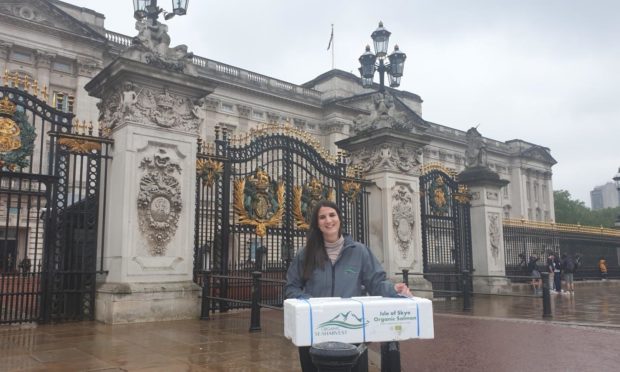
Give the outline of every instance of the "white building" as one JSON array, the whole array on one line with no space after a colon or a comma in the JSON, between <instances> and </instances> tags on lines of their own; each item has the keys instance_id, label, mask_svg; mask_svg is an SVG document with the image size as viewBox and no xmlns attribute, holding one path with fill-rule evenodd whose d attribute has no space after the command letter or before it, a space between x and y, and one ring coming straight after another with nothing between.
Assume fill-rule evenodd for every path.
<instances>
[{"instance_id":1,"label":"white building","mask_svg":"<svg viewBox=\"0 0 620 372\"><path fill-rule=\"evenodd\" d=\"M80 121L97 123L99 116L97 101L86 93L83 86L132 42L132 36L121 35L105 29L103 14L56 0L1 0L0 5L0 71L10 74L18 73L46 87L50 102L59 109L73 112ZM367 115L372 104L368 90L362 87L358 77L340 70L328 71L304 84L298 85L197 56L193 60L200 75L216 81L220 84L213 94L208 96L201 108L203 115L202 136L208 141L213 135L214 127L218 125L239 134L264 123L287 121L319 139L324 147L333 152L337 150L335 142L345 138L355 131L355 120L360 115ZM552 166L556 163L548 148L517 139L504 142L485 138L489 167L510 183L502 190L502 202L505 217L542 221L554 221ZM437 163L458 173L465 168L464 154L466 147L465 132L435 123L424 121L422 113L422 99L414 93L389 89L397 99L394 109L410 119L427 125L431 143L424 149L422 160L425 165Z\"/></svg>"}]
</instances>

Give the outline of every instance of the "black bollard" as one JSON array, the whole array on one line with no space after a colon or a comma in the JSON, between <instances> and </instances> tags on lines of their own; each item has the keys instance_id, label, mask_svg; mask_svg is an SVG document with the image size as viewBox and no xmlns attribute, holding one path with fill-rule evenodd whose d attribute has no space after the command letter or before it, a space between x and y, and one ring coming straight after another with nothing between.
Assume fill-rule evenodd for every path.
<instances>
[{"instance_id":1,"label":"black bollard","mask_svg":"<svg viewBox=\"0 0 620 372\"><path fill-rule=\"evenodd\" d=\"M309 351L313 363L317 368L318 372L350 372L360 356L366 350L366 346L363 344L357 347L351 344L340 342L324 342L313 345Z\"/></svg>"},{"instance_id":2,"label":"black bollard","mask_svg":"<svg viewBox=\"0 0 620 372\"><path fill-rule=\"evenodd\" d=\"M543 293L542 297L543 303L543 318L552 318L551 307L550 295L549 280L550 273L546 272L541 273L543 288Z\"/></svg>"},{"instance_id":3,"label":"black bollard","mask_svg":"<svg viewBox=\"0 0 620 372\"><path fill-rule=\"evenodd\" d=\"M261 331L260 317L261 285L261 278L262 274L259 270L252 273L253 281L252 294L251 315L251 319L250 332Z\"/></svg>"},{"instance_id":4,"label":"black bollard","mask_svg":"<svg viewBox=\"0 0 620 372\"><path fill-rule=\"evenodd\" d=\"M400 342L395 341L387 342L381 343L381 372L400 372L401 369L399 343Z\"/></svg>"},{"instance_id":5,"label":"black bollard","mask_svg":"<svg viewBox=\"0 0 620 372\"><path fill-rule=\"evenodd\" d=\"M468 270L463 270L462 273L462 280L463 302L463 311L472 311L471 300L470 279L469 272Z\"/></svg>"},{"instance_id":6,"label":"black bollard","mask_svg":"<svg viewBox=\"0 0 620 372\"><path fill-rule=\"evenodd\" d=\"M201 308L201 315L200 320L210 320L209 314L210 310L210 298L209 300L210 292L210 271L203 271L202 295Z\"/></svg>"}]
</instances>

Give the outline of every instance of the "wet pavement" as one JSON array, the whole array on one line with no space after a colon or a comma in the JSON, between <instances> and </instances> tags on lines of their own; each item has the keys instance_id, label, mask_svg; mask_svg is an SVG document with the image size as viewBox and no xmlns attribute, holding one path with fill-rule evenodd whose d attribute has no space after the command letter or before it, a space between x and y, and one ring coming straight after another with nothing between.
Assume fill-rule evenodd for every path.
<instances>
[{"instance_id":1,"label":"wet pavement","mask_svg":"<svg viewBox=\"0 0 620 372\"><path fill-rule=\"evenodd\" d=\"M411 340L400 343L402 371L578 371L615 370L620 363L620 282L610 281L606 283L578 283L575 295L552 295L552 319L542 320L542 298L530 296L526 290L519 297L507 297L476 295L471 312L463 312L460 300L434 302L435 340ZM283 336L281 311L262 310L261 332L249 332L250 314L246 311L214 315L210 321L194 320L110 326L95 322L86 322L55 325L0 326L0 371L290 371L299 371L296 348ZM378 343L370 346L370 372L379 372Z\"/></svg>"}]
</instances>

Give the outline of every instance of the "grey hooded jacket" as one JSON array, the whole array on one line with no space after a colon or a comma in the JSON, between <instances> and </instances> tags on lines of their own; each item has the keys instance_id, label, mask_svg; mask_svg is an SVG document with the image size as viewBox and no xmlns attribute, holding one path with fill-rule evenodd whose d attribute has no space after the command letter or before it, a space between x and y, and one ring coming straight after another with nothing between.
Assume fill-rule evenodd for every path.
<instances>
[{"instance_id":1,"label":"grey hooded jacket","mask_svg":"<svg viewBox=\"0 0 620 372\"><path fill-rule=\"evenodd\" d=\"M341 297L346 298L362 295L362 285L370 295L397 297L393 283L386 278L386 274L378 261L367 246L352 239L349 235L344 235L344 245L339 256L333 265L328 259L323 268L317 267L308 281L302 279L303 271L304 249L300 250L292 262L287 273L287 282L285 286L285 298L334 297Z\"/></svg>"}]
</instances>

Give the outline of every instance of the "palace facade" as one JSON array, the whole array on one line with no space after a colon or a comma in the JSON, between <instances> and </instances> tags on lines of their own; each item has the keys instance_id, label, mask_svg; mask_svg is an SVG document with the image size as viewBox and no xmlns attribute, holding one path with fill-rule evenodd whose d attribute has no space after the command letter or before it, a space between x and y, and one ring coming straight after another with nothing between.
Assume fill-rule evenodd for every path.
<instances>
[{"instance_id":1,"label":"palace facade","mask_svg":"<svg viewBox=\"0 0 620 372\"><path fill-rule=\"evenodd\" d=\"M119 34L105 28L104 14L55 0L1 0L0 5L0 70L5 77L18 74L36 82L48 101L58 109L74 113L77 120L97 126L100 117L96 98L89 96L84 87L91 79L132 43L133 36ZM199 75L219 83L215 92L196 104L196 111L202 119L201 135L207 142L214 137L215 126L228 130L235 137L263 124L276 123L288 123L315 137L321 145L334 154L339 150L335 143L355 133L363 117L372 112L372 90L362 87L359 77L340 70L331 70L301 85L284 81L195 55L193 61ZM484 138L489 167L510 183L501 190L504 218L509 218L552 222L554 218L552 167L556 162L546 147L517 139L505 141ZM390 94L395 98L392 109L407 120L425 128L430 142L419 156L424 166L438 166L455 174L465 169L466 132L423 119L421 97L411 92L389 89ZM1 208L6 213L11 213L11 209Z\"/></svg>"}]
</instances>

